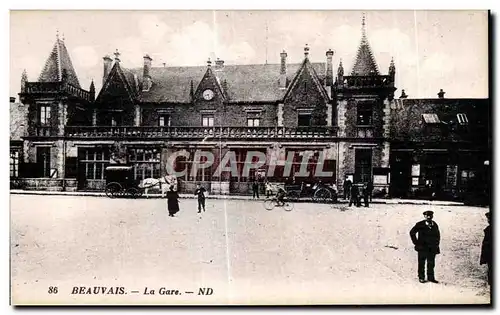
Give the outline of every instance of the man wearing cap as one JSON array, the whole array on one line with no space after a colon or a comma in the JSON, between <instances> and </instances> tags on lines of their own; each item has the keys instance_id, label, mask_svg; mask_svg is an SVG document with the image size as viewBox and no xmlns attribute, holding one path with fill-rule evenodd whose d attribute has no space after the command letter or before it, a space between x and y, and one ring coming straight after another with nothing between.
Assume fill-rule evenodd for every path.
<instances>
[{"instance_id":1,"label":"man wearing cap","mask_svg":"<svg viewBox=\"0 0 500 315\"><path fill-rule=\"evenodd\" d=\"M425 264L427 260L427 280L434 283L438 283L434 276L435 256L440 253L439 242L440 244L440 232L437 223L433 221L433 211L425 211L423 214L426 219L416 223L414 227L410 231L410 236L412 241L415 246L415 249L418 253L418 277L420 283L425 283Z\"/></svg>"},{"instance_id":2,"label":"man wearing cap","mask_svg":"<svg viewBox=\"0 0 500 315\"><path fill-rule=\"evenodd\" d=\"M480 265L487 264L488 268L488 283L491 287L492 268L491 270L492 264L492 256L491 249L492 251L491 234L491 227L490 214L489 212L485 214L487 218L489 224L484 230L484 238L482 242L480 261Z\"/></svg>"}]
</instances>

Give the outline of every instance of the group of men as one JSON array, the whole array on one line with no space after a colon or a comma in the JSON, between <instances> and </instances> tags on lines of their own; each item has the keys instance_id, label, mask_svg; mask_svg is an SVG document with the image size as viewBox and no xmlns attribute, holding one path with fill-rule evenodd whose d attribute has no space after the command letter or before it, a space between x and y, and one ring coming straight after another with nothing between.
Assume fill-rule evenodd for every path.
<instances>
[{"instance_id":1,"label":"group of men","mask_svg":"<svg viewBox=\"0 0 500 315\"><path fill-rule=\"evenodd\" d=\"M369 207L369 204L372 200L373 189L374 189L372 181L369 181L363 185L362 193L360 190L360 185L357 183L353 183L346 174L343 185L344 193L344 199L349 201L349 207L354 204L357 208L361 206L361 194L363 197L365 207Z\"/></svg>"}]
</instances>

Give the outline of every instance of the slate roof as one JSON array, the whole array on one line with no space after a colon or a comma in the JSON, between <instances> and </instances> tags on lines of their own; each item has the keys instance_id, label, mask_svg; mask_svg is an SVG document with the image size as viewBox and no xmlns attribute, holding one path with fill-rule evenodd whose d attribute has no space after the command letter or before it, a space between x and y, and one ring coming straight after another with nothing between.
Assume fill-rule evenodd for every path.
<instances>
[{"instance_id":1,"label":"slate roof","mask_svg":"<svg viewBox=\"0 0 500 315\"><path fill-rule=\"evenodd\" d=\"M52 50L39 77L38 81L43 82L52 82L61 81L63 72L65 69L67 76L67 81L74 86L80 88L80 84L73 66L68 52L65 45L63 41L57 38Z\"/></svg>"},{"instance_id":2,"label":"slate roof","mask_svg":"<svg viewBox=\"0 0 500 315\"><path fill-rule=\"evenodd\" d=\"M408 142L434 141L438 142L446 140L464 140L473 142L477 144L485 143L491 140L491 107L489 99L399 99L395 100L395 107L391 111L391 139ZM430 137L425 131L426 126L437 126L437 124L448 133L442 134L436 134L435 138ZM461 122L458 114L465 114L468 122L466 129L460 127L465 125ZM437 117L440 121L430 124L425 120L430 115Z\"/></svg>"},{"instance_id":3,"label":"slate roof","mask_svg":"<svg viewBox=\"0 0 500 315\"><path fill-rule=\"evenodd\" d=\"M227 95L230 102L269 102L281 100L286 93L286 89L280 89L278 85L280 69L280 64L254 64L252 65L224 65L223 69L219 71L212 65L212 70L218 79L221 86L225 80L227 83ZM194 66L192 67L151 67L150 74L153 84L149 91L139 91L139 100L143 102L159 103L163 102L182 103L187 103L191 101L190 95L191 81L193 81L194 91L203 77L207 70L207 66ZM133 74L137 74L139 85L139 89L142 85L142 76L143 68L125 69L130 86L134 82ZM296 63L294 64L287 64L287 81L291 82L303 63ZM326 73L326 63L311 63L315 70L321 83L323 83Z\"/></svg>"}]
</instances>

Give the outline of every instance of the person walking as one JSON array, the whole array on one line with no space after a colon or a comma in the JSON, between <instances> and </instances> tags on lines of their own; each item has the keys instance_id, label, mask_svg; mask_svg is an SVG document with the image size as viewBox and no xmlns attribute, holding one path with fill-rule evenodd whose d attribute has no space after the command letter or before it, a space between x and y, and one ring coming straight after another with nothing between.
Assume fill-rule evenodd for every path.
<instances>
[{"instance_id":1,"label":"person walking","mask_svg":"<svg viewBox=\"0 0 500 315\"><path fill-rule=\"evenodd\" d=\"M415 249L418 253L418 277L420 283L425 283L425 264L427 261L427 280L434 283L439 283L435 278L434 268L435 266L435 258L437 254L440 254L440 250L439 246L440 242L440 233L438 225L433 219L434 211L425 211L423 214L426 220L418 221L410 231L410 236Z\"/></svg>"},{"instance_id":2,"label":"person walking","mask_svg":"<svg viewBox=\"0 0 500 315\"><path fill-rule=\"evenodd\" d=\"M205 213L205 198L206 189L199 184L197 184L197 188L195 191L194 195L196 195L198 200L198 213L201 213L201 210L202 208Z\"/></svg>"},{"instance_id":3,"label":"person walking","mask_svg":"<svg viewBox=\"0 0 500 315\"><path fill-rule=\"evenodd\" d=\"M350 196L349 207L354 203L356 207L360 207L359 192L359 188L357 184L352 184L350 191Z\"/></svg>"},{"instance_id":4,"label":"person walking","mask_svg":"<svg viewBox=\"0 0 500 315\"><path fill-rule=\"evenodd\" d=\"M174 190L174 186L170 186L170 188L166 195L167 199L167 203L169 214L170 217L174 217L177 212L179 212L179 197L178 192Z\"/></svg>"},{"instance_id":5,"label":"person walking","mask_svg":"<svg viewBox=\"0 0 500 315\"><path fill-rule=\"evenodd\" d=\"M344 184L343 182L344 195L344 199L346 200L350 200L350 194L352 186L352 182L347 175L345 175Z\"/></svg>"},{"instance_id":6,"label":"person walking","mask_svg":"<svg viewBox=\"0 0 500 315\"><path fill-rule=\"evenodd\" d=\"M484 229L484 237L482 242L481 251L480 261L480 265L487 264L488 271L487 272L488 285L492 286L491 285L492 275L492 250L491 229L490 212L489 212L485 214L487 218L488 222L488 226Z\"/></svg>"},{"instance_id":7,"label":"person walking","mask_svg":"<svg viewBox=\"0 0 500 315\"><path fill-rule=\"evenodd\" d=\"M255 178L252 184L253 198L254 199L256 198L259 199L259 184L257 180Z\"/></svg>"}]
</instances>

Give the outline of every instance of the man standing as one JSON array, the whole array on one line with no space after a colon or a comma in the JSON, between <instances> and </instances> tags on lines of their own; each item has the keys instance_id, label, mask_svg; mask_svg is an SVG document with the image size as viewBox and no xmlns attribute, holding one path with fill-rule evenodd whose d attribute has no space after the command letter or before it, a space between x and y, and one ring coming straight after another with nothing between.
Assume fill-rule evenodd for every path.
<instances>
[{"instance_id":1,"label":"man standing","mask_svg":"<svg viewBox=\"0 0 500 315\"><path fill-rule=\"evenodd\" d=\"M369 183L367 183L363 188L363 193L364 205L365 207L369 207L370 192L369 189Z\"/></svg>"},{"instance_id":2,"label":"man standing","mask_svg":"<svg viewBox=\"0 0 500 315\"><path fill-rule=\"evenodd\" d=\"M488 269L487 273L488 279L488 283L491 287L492 267L492 254L491 249L492 251L491 234L491 229L490 212L489 212L485 214L487 218L488 222L489 225L484 229L484 238L482 242L480 261L480 265L487 264Z\"/></svg>"},{"instance_id":3,"label":"man standing","mask_svg":"<svg viewBox=\"0 0 500 315\"><path fill-rule=\"evenodd\" d=\"M255 178L252 184L253 198L254 199L256 198L259 199L259 184L257 180Z\"/></svg>"},{"instance_id":4,"label":"man standing","mask_svg":"<svg viewBox=\"0 0 500 315\"><path fill-rule=\"evenodd\" d=\"M349 207L354 203L356 207L360 207L359 190L359 189L358 185L352 183L350 193L350 198Z\"/></svg>"},{"instance_id":5,"label":"man standing","mask_svg":"<svg viewBox=\"0 0 500 315\"><path fill-rule=\"evenodd\" d=\"M348 176L349 175L345 175L344 184L343 182L344 195L344 199L346 200L350 200L350 193L352 185L352 183Z\"/></svg>"},{"instance_id":6,"label":"man standing","mask_svg":"<svg viewBox=\"0 0 500 315\"><path fill-rule=\"evenodd\" d=\"M197 196L198 200L198 213L202 213L201 212L202 207L204 212L205 212L205 193L206 191L204 187L203 187L199 184L197 184L197 188L194 194Z\"/></svg>"},{"instance_id":7,"label":"man standing","mask_svg":"<svg viewBox=\"0 0 500 315\"><path fill-rule=\"evenodd\" d=\"M410 231L410 236L413 243L415 245L415 249L418 253L418 277L420 283L425 283L425 264L427 260L427 280L434 283L438 283L434 274L435 258L437 254L440 254L440 250L439 246L440 242L440 233L438 225L433 219L433 211L426 211L423 213L425 220L416 223L414 227Z\"/></svg>"},{"instance_id":8,"label":"man standing","mask_svg":"<svg viewBox=\"0 0 500 315\"><path fill-rule=\"evenodd\" d=\"M369 202L372 202L372 197L374 188L372 180L369 180L366 186L367 192L369 198Z\"/></svg>"}]
</instances>

